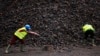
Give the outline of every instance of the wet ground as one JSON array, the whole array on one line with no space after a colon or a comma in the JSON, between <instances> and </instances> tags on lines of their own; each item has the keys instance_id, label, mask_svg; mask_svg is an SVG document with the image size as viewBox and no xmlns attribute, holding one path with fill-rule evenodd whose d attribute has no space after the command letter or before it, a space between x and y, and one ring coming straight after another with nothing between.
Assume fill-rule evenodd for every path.
<instances>
[{"instance_id":1,"label":"wet ground","mask_svg":"<svg viewBox=\"0 0 100 56\"><path fill-rule=\"evenodd\" d=\"M13 47L10 49L10 53L9 54L5 54L4 52L5 46L4 48L0 48L0 56L100 56L100 46L92 47L85 46L79 47L65 47L61 50L56 49L58 50L48 51L43 51L42 48L38 47L34 47L26 46L25 50L27 50L25 52L21 52L19 51L19 47Z\"/></svg>"}]
</instances>

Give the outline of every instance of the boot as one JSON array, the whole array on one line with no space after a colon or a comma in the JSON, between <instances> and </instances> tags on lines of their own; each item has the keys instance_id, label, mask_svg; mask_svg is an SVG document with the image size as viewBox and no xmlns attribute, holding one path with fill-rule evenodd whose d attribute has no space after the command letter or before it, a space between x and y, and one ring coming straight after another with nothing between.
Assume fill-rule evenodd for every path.
<instances>
[{"instance_id":1,"label":"boot","mask_svg":"<svg viewBox=\"0 0 100 56\"><path fill-rule=\"evenodd\" d=\"M22 43L20 46L20 50L21 52L25 52L24 47L23 49L24 45Z\"/></svg>"},{"instance_id":2,"label":"boot","mask_svg":"<svg viewBox=\"0 0 100 56\"><path fill-rule=\"evenodd\" d=\"M92 46L96 46L95 43L94 39L92 39Z\"/></svg>"},{"instance_id":3,"label":"boot","mask_svg":"<svg viewBox=\"0 0 100 56\"><path fill-rule=\"evenodd\" d=\"M10 44L9 44L6 49L5 52L5 53L9 53L9 51L8 51L11 46Z\"/></svg>"},{"instance_id":4,"label":"boot","mask_svg":"<svg viewBox=\"0 0 100 56\"><path fill-rule=\"evenodd\" d=\"M86 45L87 42L85 38L83 41L83 45Z\"/></svg>"}]
</instances>

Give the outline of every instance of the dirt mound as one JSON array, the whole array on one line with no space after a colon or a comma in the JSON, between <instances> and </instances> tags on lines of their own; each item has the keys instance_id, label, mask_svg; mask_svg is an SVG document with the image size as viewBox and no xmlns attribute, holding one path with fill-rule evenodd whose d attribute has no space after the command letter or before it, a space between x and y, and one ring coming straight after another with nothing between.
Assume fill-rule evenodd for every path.
<instances>
[{"instance_id":1,"label":"dirt mound","mask_svg":"<svg viewBox=\"0 0 100 56\"><path fill-rule=\"evenodd\" d=\"M51 44L55 46L60 46L71 45L78 45L82 43L81 38L83 38L82 32L81 28L83 24L88 23L92 24L96 29L96 33L95 37L98 38L99 38L100 28L100 15L99 11L100 7L99 4L100 4L99 0L67 0L4 0L0 1L0 33L0 47L7 45L8 39L11 38L15 30L24 25L28 23L31 24L33 31L35 31L41 34L41 38L34 38L37 36L31 36L33 35L27 36L26 40L26 44L32 44L34 46L41 46L47 44ZM41 39L42 38L44 39Z\"/></svg>"}]
</instances>

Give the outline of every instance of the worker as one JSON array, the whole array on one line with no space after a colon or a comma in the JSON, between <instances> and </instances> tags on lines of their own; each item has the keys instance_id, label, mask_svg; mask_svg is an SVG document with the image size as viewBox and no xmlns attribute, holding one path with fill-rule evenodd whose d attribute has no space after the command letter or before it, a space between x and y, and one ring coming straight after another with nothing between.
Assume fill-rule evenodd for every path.
<instances>
[{"instance_id":1,"label":"worker","mask_svg":"<svg viewBox=\"0 0 100 56\"><path fill-rule=\"evenodd\" d=\"M21 28L20 28L17 30L15 32L8 45L5 51L5 53L9 53L9 49L11 46L11 45L15 44L15 43L18 39L21 44L20 47L20 51L22 51L23 53L24 49L23 48L24 44L24 40L26 36L28 33L33 34L39 36L39 34L35 32L31 31L31 26L28 24L26 24L26 25Z\"/></svg>"},{"instance_id":2,"label":"worker","mask_svg":"<svg viewBox=\"0 0 100 56\"><path fill-rule=\"evenodd\" d=\"M83 38L87 40L89 36L92 40L92 46L97 46L95 45L95 41L94 34L95 30L93 26L89 24L86 24L82 27L84 35L86 36Z\"/></svg>"}]
</instances>

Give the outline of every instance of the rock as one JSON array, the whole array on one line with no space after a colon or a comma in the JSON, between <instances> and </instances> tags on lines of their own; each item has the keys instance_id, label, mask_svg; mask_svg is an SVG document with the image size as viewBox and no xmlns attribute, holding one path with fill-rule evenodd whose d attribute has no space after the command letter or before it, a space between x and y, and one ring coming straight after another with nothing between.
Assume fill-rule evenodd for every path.
<instances>
[{"instance_id":1,"label":"rock","mask_svg":"<svg viewBox=\"0 0 100 56\"><path fill-rule=\"evenodd\" d=\"M44 45L42 50L47 51L54 51L54 49L53 45Z\"/></svg>"}]
</instances>

